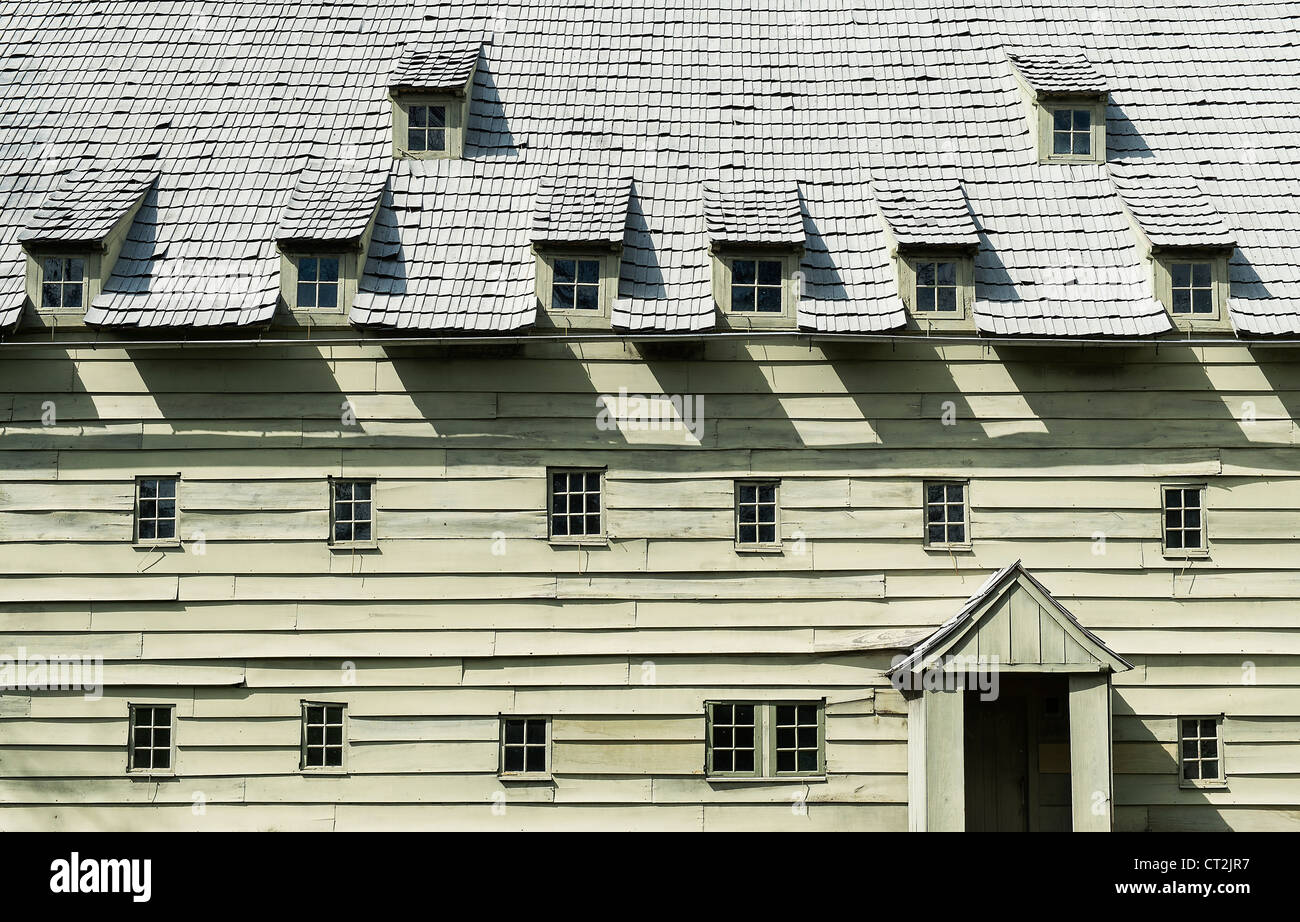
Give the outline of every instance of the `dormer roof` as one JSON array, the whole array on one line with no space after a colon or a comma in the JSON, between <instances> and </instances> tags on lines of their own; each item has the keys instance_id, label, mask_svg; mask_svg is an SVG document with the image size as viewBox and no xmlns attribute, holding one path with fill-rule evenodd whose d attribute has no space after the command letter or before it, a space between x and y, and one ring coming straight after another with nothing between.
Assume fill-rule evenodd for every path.
<instances>
[{"instance_id":1,"label":"dormer roof","mask_svg":"<svg viewBox=\"0 0 1300 922\"><path fill-rule=\"evenodd\" d=\"M1111 176L1125 206L1153 249L1174 248L1232 248L1235 244L1235 236L1197 181L1192 176L1156 172L1137 164L1120 164L1111 168Z\"/></svg>"},{"instance_id":2,"label":"dormer roof","mask_svg":"<svg viewBox=\"0 0 1300 922\"><path fill-rule=\"evenodd\" d=\"M1006 51L1007 57L1024 83L1038 95L1104 95L1108 88L1104 77L1090 63L1082 52L1062 50L1017 50Z\"/></svg>"},{"instance_id":3,"label":"dormer roof","mask_svg":"<svg viewBox=\"0 0 1300 922\"><path fill-rule=\"evenodd\" d=\"M632 185L631 174L623 172L611 172L607 167L594 166L571 169L542 181L533 216L531 238L532 242L552 245L575 244L622 245L625 236Z\"/></svg>"},{"instance_id":4,"label":"dormer roof","mask_svg":"<svg viewBox=\"0 0 1300 922\"><path fill-rule=\"evenodd\" d=\"M977 248L981 239L959 180L953 172L897 171L873 179L873 190L878 206L899 248L938 247Z\"/></svg>"},{"instance_id":5,"label":"dormer roof","mask_svg":"<svg viewBox=\"0 0 1300 922\"><path fill-rule=\"evenodd\" d=\"M783 246L803 246L806 240L799 186L795 180L777 173L761 172L706 180L703 186L705 224L710 242L716 245Z\"/></svg>"},{"instance_id":6,"label":"dormer roof","mask_svg":"<svg viewBox=\"0 0 1300 922\"><path fill-rule=\"evenodd\" d=\"M356 161L313 159L301 171L281 215L275 231L276 242L283 246L303 246L313 244L350 245L359 243L376 212L388 175L388 162L381 160L365 163Z\"/></svg>"},{"instance_id":7,"label":"dormer roof","mask_svg":"<svg viewBox=\"0 0 1300 922\"><path fill-rule=\"evenodd\" d=\"M18 240L26 246L44 244L89 247L100 245L119 223L134 213L157 178L157 168L151 163L114 163L95 165L69 174L31 215L18 235Z\"/></svg>"},{"instance_id":8,"label":"dormer roof","mask_svg":"<svg viewBox=\"0 0 1300 922\"><path fill-rule=\"evenodd\" d=\"M389 89L393 92L459 92L464 90L474 73L482 48L482 36L474 33L453 33L448 35L422 40L409 45L404 49L390 78Z\"/></svg>"}]
</instances>

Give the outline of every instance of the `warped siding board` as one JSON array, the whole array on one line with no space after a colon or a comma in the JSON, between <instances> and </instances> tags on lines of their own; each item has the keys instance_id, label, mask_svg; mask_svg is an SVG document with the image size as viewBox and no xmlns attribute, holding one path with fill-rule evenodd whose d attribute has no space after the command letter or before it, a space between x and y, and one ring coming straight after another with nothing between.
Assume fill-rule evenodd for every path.
<instances>
[{"instance_id":1,"label":"warped siding board","mask_svg":"<svg viewBox=\"0 0 1300 922\"><path fill-rule=\"evenodd\" d=\"M444 576L434 575L384 576L348 575L307 576L287 574L282 576L237 576L229 579L193 577L184 577L181 598L187 601L273 601L287 598L308 601L332 600L385 601L409 599L557 598L557 578L538 576Z\"/></svg>"},{"instance_id":2,"label":"warped siding board","mask_svg":"<svg viewBox=\"0 0 1300 922\"><path fill-rule=\"evenodd\" d=\"M555 777L555 804L619 804L650 803L652 799L652 779L648 776L610 775L581 775L570 774ZM699 785L699 780L692 779L691 783Z\"/></svg>"},{"instance_id":3,"label":"warped siding board","mask_svg":"<svg viewBox=\"0 0 1300 922\"><path fill-rule=\"evenodd\" d=\"M1219 449L1154 449L1148 450L1045 447L1041 452L999 447L993 448L952 447L937 457L935 451L888 447L867 452L824 449L816 452L757 450L751 454L754 471L800 471L817 476L894 477L939 478L958 476L973 478L1008 476L1037 476L1046 478L1135 476L1158 477L1182 477L1211 476L1220 473Z\"/></svg>"},{"instance_id":4,"label":"warped siding board","mask_svg":"<svg viewBox=\"0 0 1300 922\"><path fill-rule=\"evenodd\" d=\"M1300 832L1300 810L1267 810L1245 809L1227 807L1213 812L1194 807L1174 806L1153 806L1148 809L1147 829L1154 832L1193 832L1216 831L1263 832Z\"/></svg>"},{"instance_id":5,"label":"warped siding board","mask_svg":"<svg viewBox=\"0 0 1300 922\"><path fill-rule=\"evenodd\" d=\"M106 633L92 635L53 633L28 633L13 635L0 635L0 651L19 660L18 651L25 649L28 661L38 657L47 658L51 657L132 659L140 658L144 634L138 632Z\"/></svg>"},{"instance_id":6,"label":"warped siding board","mask_svg":"<svg viewBox=\"0 0 1300 922\"><path fill-rule=\"evenodd\" d=\"M386 511L406 511L417 512L473 510L483 512L545 510L547 498L547 482L542 470L538 476L516 478L424 480L383 478L375 484L375 502Z\"/></svg>"},{"instance_id":7,"label":"warped siding board","mask_svg":"<svg viewBox=\"0 0 1300 922\"><path fill-rule=\"evenodd\" d=\"M290 775L251 777L247 781L243 799L249 803L318 803L323 800L367 804L417 803L438 804L459 804L490 807L494 798L504 794L508 803L550 803L557 800L558 786L501 783L493 772L480 773L394 774L379 773L350 776L321 777L300 774Z\"/></svg>"},{"instance_id":8,"label":"warped siding board","mask_svg":"<svg viewBox=\"0 0 1300 922\"><path fill-rule=\"evenodd\" d=\"M1231 777L1228 789L1180 789L1175 775L1123 774L1116 773L1114 786L1117 805L1156 805L1218 806L1227 805L1300 807L1294 774L1279 776L1253 776Z\"/></svg>"},{"instance_id":9,"label":"warped siding board","mask_svg":"<svg viewBox=\"0 0 1300 922\"><path fill-rule=\"evenodd\" d=\"M859 686L809 688L806 682L792 685L758 685L642 686L633 684L626 688L606 687L532 688L521 687L512 693L514 713L582 717L586 718L630 716L647 714L686 717L703 713L703 702L710 700L774 700L827 698L829 712L832 705L842 702L857 702L871 695L871 690L864 690Z\"/></svg>"},{"instance_id":10,"label":"warped siding board","mask_svg":"<svg viewBox=\"0 0 1300 922\"><path fill-rule=\"evenodd\" d=\"M119 746L125 749L127 735L121 721L104 718L87 720L30 719L8 720L0 724L0 736L4 747L47 747L70 746L103 747Z\"/></svg>"},{"instance_id":11,"label":"warped siding board","mask_svg":"<svg viewBox=\"0 0 1300 922\"><path fill-rule=\"evenodd\" d=\"M123 733L125 735L129 704L169 704L175 706L175 717L180 718L194 716L196 696L211 687L180 688L160 688L152 686L104 687L102 697L91 698L78 691L32 691L28 700L30 717L47 718L117 718L123 720ZM235 693L237 689L221 688L224 693Z\"/></svg>"},{"instance_id":12,"label":"warped siding board","mask_svg":"<svg viewBox=\"0 0 1300 922\"><path fill-rule=\"evenodd\" d=\"M189 807L193 805L195 791L201 791L207 804L244 802L245 780L241 778L219 777L188 777L183 785L167 782L151 782L119 776L111 778L80 778L73 780L43 778L36 780L9 778L0 785L0 803L20 805L99 804L103 805L126 804L183 804ZM6 811L0 810L0 824Z\"/></svg>"},{"instance_id":13,"label":"warped siding board","mask_svg":"<svg viewBox=\"0 0 1300 922\"><path fill-rule=\"evenodd\" d=\"M462 663L452 650L458 645L481 649L485 639L477 635L447 634L446 649L430 655L447 658L417 658L420 644L417 636L409 645L401 643L408 635L375 635L379 644L386 643L398 651L392 659L363 659L362 654L349 652L337 656L331 661L325 651L313 649L311 658L277 659L261 658L272 652L275 644L268 644L269 649L261 649L262 634L255 639L258 658L247 661L245 685L250 688L276 688L345 686L368 687L439 687L461 685ZM340 645L348 650L346 640L340 638ZM195 635L207 639L212 635ZM490 635L485 641L490 646Z\"/></svg>"},{"instance_id":14,"label":"warped siding board","mask_svg":"<svg viewBox=\"0 0 1300 922\"><path fill-rule=\"evenodd\" d=\"M161 832L181 832L199 830L259 832L264 831L305 831L326 832L336 829L335 806L331 804L287 805L257 805L211 804L202 816L194 816L191 802L178 805L86 805L73 810L52 811L43 807L0 807L0 830L11 832L81 832L98 830L147 828Z\"/></svg>"},{"instance_id":15,"label":"warped siding board","mask_svg":"<svg viewBox=\"0 0 1300 922\"><path fill-rule=\"evenodd\" d=\"M1114 713L1120 715L1199 714L1230 713L1235 716L1268 717L1294 716L1297 711L1297 693L1293 687L1246 686L1238 687L1149 687L1131 686L1116 688L1112 698Z\"/></svg>"},{"instance_id":16,"label":"warped siding board","mask_svg":"<svg viewBox=\"0 0 1300 922\"><path fill-rule=\"evenodd\" d=\"M470 806L413 805L409 806L367 805L363 807L341 804L337 808L335 831L405 831L492 832L525 831L554 832L609 831L698 831L704 828L702 807L691 805L568 804L564 810L552 805L521 803L508 803L505 812L493 812L491 802Z\"/></svg>"},{"instance_id":17,"label":"warped siding board","mask_svg":"<svg viewBox=\"0 0 1300 922\"><path fill-rule=\"evenodd\" d=\"M704 831L756 831L823 832L870 831L900 830L907 828L907 804L808 804L806 815L797 813L788 803L780 810L754 805L705 805L704 810Z\"/></svg>"},{"instance_id":18,"label":"warped siding board","mask_svg":"<svg viewBox=\"0 0 1300 922\"><path fill-rule=\"evenodd\" d=\"M826 746L826 773L880 773L905 775L908 769L906 742L869 740L865 741L846 741L828 742Z\"/></svg>"},{"instance_id":19,"label":"warped siding board","mask_svg":"<svg viewBox=\"0 0 1300 922\"><path fill-rule=\"evenodd\" d=\"M1116 675L1113 681L1115 685L1220 685L1239 684L1252 681L1257 684L1284 686L1300 684L1300 662L1293 656L1259 655L1252 649L1245 660L1242 655L1207 655L1187 654L1151 655L1132 657L1143 661L1138 669ZM1138 673L1130 679L1131 673Z\"/></svg>"},{"instance_id":20,"label":"warped siding board","mask_svg":"<svg viewBox=\"0 0 1300 922\"><path fill-rule=\"evenodd\" d=\"M469 629L494 627L501 630L556 629L574 628L593 629L632 627L637 621L637 603L633 601L560 601L542 599L529 602L506 600L437 601L397 603L368 606L363 610L346 603L304 603L298 606L297 625L299 629L313 631L371 628L376 630L443 629Z\"/></svg>"},{"instance_id":21,"label":"warped siding board","mask_svg":"<svg viewBox=\"0 0 1300 922\"><path fill-rule=\"evenodd\" d=\"M499 744L496 740L463 742L436 741L426 742L353 742L348 748L346 763L348 774L429 773L496 772L498 765ZM293 764L292 770L297 771L299 753L296 739L292 750Z\"/></svg>"},{"instance_id":22,"label":"warped siding board","mask_svg":"<svg viewBox=\"0 0 1300 922\"><path fill-rule=\"evenodd\" d=\"M700 743L657 740L649 743L633 742L554 742L552 746L553 770L558 774L569 773L584 774L679 775L704 776L704 748Z\"/></svg>"},{"instance_id":23,"label":"warped siding board","mask_svg":"<svg viewBox=\"0 0 1300 922\"><path fill-rule=\"evenodd\" d=\"M479 660L466 660L463 665L463 684L467 686L497 687L530 686L617 686L629 684L629 664L626 657L606 657L559 658L551 657L532 659L497 657Z\"/></svg>"},{"instance_id":24,"label":"warped siding board","mask_svg":"<svg viewBox=\"0 0 1300 922\"><path fill-rule=\"evenodd\" d=\"M58 451L49 449L40 451L15 451L4 441L0 439L0 482L13 481L26 481L36 479L51 481L56 479L58 471Z\"/></svg>"},{"instance_id":25,"label":"warped siding board","mask_svg":"<svg viewBox=\"0 0 1300 922\"><path fill-rule=\"evenodd\" d=\"M61 480L87 481L91 480L130 481L142 470L181 470L185 478L236 483L250 477L260 481L284 479L298 481L339 476L443 477L445 471L445 451L439 448L371 450L333 446L305 449L261 447L251 456L248 450L229 447L199 450L162 450L122 452L94 450L82 445L82 450L57 452L57 477ZM9 453L0 449L0 462Z\"/></svg>"},{"instance_id":26,"label":"warped siding board","mask_svg":"<svg viewBox=\"0 0 1300 922\"><path fill-rule=\"evenodd\" d=\"M634 742L659 741L696 742L702 745L705 738L705 721L702 713L695 718L677 717L646 717L599 719L561 718L552 721L551 735L554 743L607 742L611 741Z\"/></svg>"},{"instance_id":27,"label":"warped siding board","mask_svg":"<svg viewBox=\"0 0 1300 922\"><path fill-rule=\"evenodd\" d=\"M1138 629L1106 628L1102 633L1106 642L1118 650L1131 651L1137 654L1209 654L1240 654L1245 657L1300 653L1300 633L1285 630L1259 631L1244 627L1219 629L1142 630ZM1236 678L1239 682L1243 675L1239 660ZM1258 679L1267 683L1267 672Z\"/></svg>"},{"instance_id":28,"label":"warped siding board","mask_svg":"<svg viewBox=\"0 0 1300 922\"><path fill-rule=\"evenodd\" d=\"M287 741L299 739L301 720L286 717L265 719L210 719L178 718L176 722L177 741L183 741L183 748L214 749L222 747L244 748L249 747L284 747ZM117 727L120 745L125 745L125 738L122 734L122 724L119 720Z\"/></svg>"},{"instance_id":29,"label":"warped siding board","mask_svg":"<svg viewBox=\"0 0 1300 922\"><path fill-rule=\"evenodd\" d=\"M577 655L595 655L621 654L633 657L719 653L738 654L807 653L814 649L813 630L709 630L661 630L637 629L629 631L573 632L557 631L497 631L492 652L497 657L529 655L558 650Z\"/></svg>"},{"instance_id":30,"label":"warped siding board","mask_svg":"<svg viewBox=\"0 0 1300 922\"><path fill-rule=\"evenodd\" d=\"M29 449L61 449L138 450L143 447L145 425L138 422L120 422L89 425L60 424L52 426L9 424L0 429L0 438L4 443L6 451Z\"/></svg>"},{"instance_id":31,"label":"warped siding board","mask_svg":"<svg viewBox=\"0 0 1300 922\"><path fill-rule=\"evenodd\" d=\"M231 689L195 688L192 700L192 716L206 718L300 717L302 700L336 701L348 703L348 720L359 717L411 717L495 715L514 712L517 693L509 688L438 688L436 695L431 689L411 689L403 687L365 689L365 693L353 687L331 685L316 688L298 687L291 689ZM118 711L125 713L125 704L118 704Z\"/></svg>"},{"instance_id":32,"label":"warped siding board","mask_svg":"<svg viewBox=\"0 0 1300 922\"><path fill-rule=\"evenodd\" d=\"M128 544L134 539L132 512L97 510L84 510L24 512L6 510L0 512L0 542L56 541L62 538L85 541L101 540Z\"/></svg>"},{"instance_id":33,"label":"warped siding board","mask_svg":"<svg viewBox=\"0 0 1300 922\"><path fill-rule=\"evenodd\" d=\"M337 657L342 661L356 658L389 656L398 657L424 656L433 657L486 656L492 654L493 636L492 631L470 632L423 632L409 631L397 633L357 632L334 632L311 634L297 632L266 632L250 635L243 632L178 634L158 632L145 632L142 656L152 659L207 659L217 656L242 658ZM258 672L250 666L250 684Z\"/></svg>"},{"instance_id":34,"label":"warped siding board","mask_svg":"<svg viewBox=\"0 0 1300 922\"><path fill-rule=\"evenodd\" d=\"M56 403L57 419L74 422L116 420L218 419L223 420L313 419L341 422L345 412L343 404L347 401L356 419L425 419L426 408L437 407L437 417L461 419L496 417L496 402L494 394L468 394L449 392L332 394L328 392L312 393L286 391L265 393L242 393L239 399L214 403L206 393L171 393L162 398L148 393L61 394ZM44 414L43 404L47 398L41 394L24 394L8 398L13 413L8 418L15 422L39 422Z\"/></svg>"},{"instance_id":35,"label":"warped siding board","mask_svg":"<svg viewBox=\"0 0 1300 922\"><path fill-rule=\"evenodd\" d=\"M655 777L651 782L653 803L765 804L782 805L788 810L797 798L809 803L907 804L906 774L866 773L829 775L826 780L810 782L788 781L769 783L727 783L721 780L705 783L693 778L671 777Z\"/></svg>"},{"instance_id":36,"label":"warped siding board","mask_svg":"<svg viewBox=\"0 0 1300 922\"><path fill-rule=\"evenodd\" d=\"M0 507L6 515L15 512L69 512L90 510L104 512L132 512L134 504L134 481L124 479L121 483L78 482L62 482L56 485L45 481L27 482L0 482Z\"/></svg>"},{"instance_id":37,"label":"warped siding board","mask_svg":"<svg viewBox=\"0 0 1300 922\"><path fill-rule=\"evenodd\" d=\"M362 717L349 720L349 738L356 742L370 742L485 741L497 743L499 734L499 721L493 718L391 718ZM298 725L296 721L293 726L296 732Z\"/></svg>"},{"instance_id":38,"label":"warped siding board","mask_svg":"<svg viewBox=\"0 0 1300 922\"><path fill-rule=\"evenodd\" d=\"M881 598L885 595L884 577L879 574L860 574L851 576L829 576L806 578L791 576L755 576L747 578L721 577L717 579L640 577L621 579L599 576L585 578L560 576L556 579L558 597L565 599L600 598L664 599L679 598L719 599L730 598L764 599L791 598Z\"/></svg>"},{"instance_id":39,"label":"warped siding board","mask_svg":"<svg viewBox=\"0 0 1300 922\"><path fill-rule=\"evenodd\" d=\"M985 420L1047 419L1120 419L1203 420L1226 419L1242 420L1242 404L1247 401L1254 403L1256 420L1292 420L1288 404L1294 406L1299 394L1292 392L1282 395L1245 391L1234 393L1207 393L1201 394L1180 392L1112 393L1099 391L1036 395L1030 402L1020 393L964 395L964 409L958 418ZM946 398L938 395L926 395L922 401L919 416L923 418L940 418Z\"/></svg>"}]
</instances>

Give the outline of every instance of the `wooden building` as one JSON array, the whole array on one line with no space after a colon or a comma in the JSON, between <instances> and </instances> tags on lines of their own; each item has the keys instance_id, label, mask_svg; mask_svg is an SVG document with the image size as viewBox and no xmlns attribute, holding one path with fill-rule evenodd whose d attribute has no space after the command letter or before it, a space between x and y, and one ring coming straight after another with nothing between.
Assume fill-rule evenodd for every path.
<instances>
[{"instance_id":1,"label":"wooden building","mask_svg":"<svg viewBox=\"0 0 1300 922\"><path fill-rule=\"evenodd\" d=\"M855 0L613 0L606 2L22 3L0 1L0 773L0 829L1276 830L1300 828L1300 118L1300 18L1275 3L1103 0L1089 6L966 0L935 6Z\"/></svg>"}]
</instances>

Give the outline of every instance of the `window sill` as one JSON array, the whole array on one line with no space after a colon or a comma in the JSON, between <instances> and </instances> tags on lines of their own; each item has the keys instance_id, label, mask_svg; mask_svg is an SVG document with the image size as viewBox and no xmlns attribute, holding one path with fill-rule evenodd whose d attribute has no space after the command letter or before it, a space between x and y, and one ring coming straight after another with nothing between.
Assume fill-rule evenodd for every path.
<instances>
[{"instance_id":1,"label":"window sill","mask_svg":"<svg viewBox=\"0 0 1300 922\"><path fill-rule=\"evenodd\" d=\"M1178 560L1209 559L1210 555L1209 550L1190 550L1166 549L1162 551L1162 555L1165 559Z\"/></svg>"},{"instance_id":2,"label":"window sill","mask_svg":"<svg viewBox=\"0 0 1300 922\"><path fill-rule=\"evenodd\" d=\"M823 783L828 781L828 777L825 773L810 775L787 775L771 777L737 777L722 775L707 775L706 780L711 784L774 784L797 783Z\"/></svg>"},{"instance_id":3,"label":"window sill","mask_svg":"<svg viewBox=\"0 0 1300 922\"><path fill-rule=\"evenodd\" d=\"M368 542L364 543L331 543L329 547L331 551L343 553L378 551L379 547L377 542Z\"/></svg>"},{"instance_id":4,"label":"window sill","mask_svg":"<svg viewBox=\"0 0 1300 922\"><path fill-rule=\"evenodd\" d=\"M174 770L139 770L131 769L127 771L127 777L135 780L144 781L160 781L173 780L178 777Z\"/></svg>"},{"instance_id":5,"label":"window sill","mask_svg":"<svg viewBox=\"0 0 1300 922\"><path fill-rule=\"evenodd\" d=\"M956 552L957 553L969 553L973 552L973 545L969 543L964 544L924 544L924 550L942 553Z\"/></svg>"},{"instance_id":6,"label":"window sill","mask_svg":"<svg viewBox=\"0 0 1300 922\"><path fill-rule=\"evenodd\" d=\"M145 541L137 540L132 543L132 547L138 550L165 550L169 549L178 550L182 549L182 543L179 539L169 540L162 541Z\"/></svg>"},{"instance_id":7,"label":"window sill","mask_svg":"<svg viewBox=\"0 0 1300 922\"><path fill-rule=\"evenodd\" d=\"M319 776L338 777L349 775L349 771L344 768L300 768L299 773L305 777Z\"/></svg>"},{"instance_id":8,"label":"window sill","mask_svg":"<svg viewBox=\"0 0 1300 922\"><path fill-rule=\"evenodd\" d=\"M1229 786L1226 780L1218 781L1188 781L1180 780L1179 787L1186 790L1228 790Z\"/></svg>"},{"instance_id":9,"label":"window sill","mask_svg":"<svg viewBox=\"0 0 1300 922\"><path fill-rule=\"evenodd\" d=\"M550 784L554 783L554 776L550 773L499 773L498 780L503 783L537 783Z\"/></svg>"},{"instance_id":10,"label":"window sill","mask_svg":"<svg viewBox=\"0 0 1300 922\"><path fill-rule=\"evenodd\" d=\"M779 556L784 554L784 550L783 545L735 545L735 550L737 554Z\"/></svg>"},{"instance_id":11,"label":"window sill","mask_svg":"<svg viewBox=\"0 0 1300 922\"><path fill-rule=\"evenodd\" d=\"M608 549L611 545L610 541L607 537L594 538L578 538L571 539L561 538L551 538L547 541L552 547L561 548L586 547L591 548L604 548Z\"/></svg>"}]
</instances>

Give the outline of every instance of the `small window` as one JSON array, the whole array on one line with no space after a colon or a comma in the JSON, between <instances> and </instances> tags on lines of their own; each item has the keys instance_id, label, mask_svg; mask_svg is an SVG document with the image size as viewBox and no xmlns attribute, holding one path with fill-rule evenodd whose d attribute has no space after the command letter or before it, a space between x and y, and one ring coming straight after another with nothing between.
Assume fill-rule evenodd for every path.
<instances>
[{"instance_id":1,"label":"small window","mask_svg":"<svg viewBox=\"0 0 1300 922\"><path fill-rule=\"evenodd\" d=\"M600 310L600 260L591 259L556 258L553 264L551 310L579 310L596 312Z\"/></svg>"},{"instance_id":2,"label":"small window","mask_svg":"<svg viewBox=\"0 0 1300 922\"><path fill-rule=\"evenodd\" d=\"M735 526L736 544L742 548L780 548L778 515L779 509L778 495L779 485L777 481L737 481L734 488L736 522Z\"/></svg>"},{"instance_id":3,"label":"small window","mask_svg":"<svg viewBox=\"0 0 1300 922\"><path fill-rule=\"evenodd\" d=\"M1180 773L1180 785L1186 787L1224 786L1226 780L1221 735L1221 719L1217 717L1183 717L1179 719Z\"/></svg>"},{"instance_id":4,"label":"small window","mask_svg":"<svg viewBox=\"0 0 1300 922\"><path fill-rule=\"evenodd\" d=\"M955 261L936 261L932 262L927 260L916 264L916 310L920 312L950 313L954 314L959 310L958 265Z\"/></svg>"},{"instance_id":5,"label":"small window","mask_svg":"<svg viewBox=\"0 0 1300 922\"><path fill-rule=\"evenodd\" d=\"M1059 155L1092 156L1092 110L1085 108L1054 108L1052 112L1052 154Z\"/></svg>"},{"instance_id":6,"label":"small window","mask_svg":"<svg viewBox=\"0 0 1300 922\"><path fill-rule=\"evenodd\" d=\"M707 739L707 771L710 776L779 778L818 775L824 773L824 702L711 702L706 705Z\"/></svg>"},{"instance_id":7,"label":"small window","mask_svg":"<svg viewBox=\"0 0 1300 922\"><path fill-rule=\"evenodd\" d=\"M64 310L81 309L85 307L86 281L86 260L81 257L47 257L42 260L41 308L48 310Z\"/></svg>"},{"instance_id":8,"label":"small window","mask_svg":"<svg viewBox=\"0 0 1300 922\"><path fill-rule=\"evenodd\" d=\"M502 717L501 722L501 747L500 774L510 776L549 776L550 720L543 717Z\"/></svg>"},{"instance_id":9,"label":"small window","mask_svg":"<svg viewBox=\"0 0 1300 922\"><path fill-rule=\"evenodd\" d=\"M946 329L966 329L971 323L974 295L974 259L969 252L957 252L951 248L947 250L916 251L911 250L899 255L898 266L900 295L920 327Z\"/></svg>"},{"instance_id":10,"label":"small window","mask_svg":"<svg viewBox=\"0 0 1300 922\"><path fill-rule=\"evenodd\" d=\"M412 152L445 152L447 148L447 107L443 105L432 105L416 104L410 106L408 110L407 149Z\"/></svg>"},{"instance_id":11,"label":"small window","mask_svg":"<svg viewBox=\"0 0 1300 922\"><path fill-rule=\"evenodd\" d=\"M174 705L129 705L129 770L133 772L171 772L173 765L172 751Z\"/></svg>"},{"instance_id":12,"label":"small window","mask_svg":"<svg viewBox=\"0 0 1300 922\"><path fill-rule=\"evenodd\" d=\"M345 704L303 702L301 765L302 769L335 769L343 767L344 740L344 722Z\"/></svg>"},{"instance_id":13,"label":"small window","mask_svg":"<svg viewBox=\"0 0 1300 922\"><path fill-rule=\"evenodd\" d=\"M603 472L598 469L572 469L568 470L551 470L550 475L550 535L552 540L565 541L603 538L602 493Z\"/></svg>"},{"instance_id":14,"label":"small window","mask_svg":"<svg viewBox=\"0 0 1300 922\"><path fill-rule=\"evenodd\" d=\"M1204 488L1200 486L1175 485L1163 487L1163 528L1165 553L1180 556L1205 552L1207 548L1204 501Z\"/></svg>"},{"instance_id":15,"label":"small window","mask_svg":"<svg viewBox=\"0 0 1300 922\"><path fill-rule=\"evenodd\" d=\"M1214 296L1213 265L1209 262L1175 262L1170 264L1171 311L1177 315L1212 317L1216 313Z\"/></svg>"},{"instance_id":16,"label":"small window","mask_svg":"<svg viewBox=\"0 0 1300 922\"><path fill-rule=\"evenodd\" d=\"M136 514L136 542L141 543L173 543L178 540L177 489L179 481L175 478L147 477L137 479Z\"/></svg>"},{"instance_id":17,"label":"small window","mask_svg":"<svg viewBox=\"0 0 1300 922\"><path fill-rule=\"evenodd\" d=\"M341 262L338 256L304 256L298 258L297 307L301 309L337 309L340 304L340 274Z\"/></svg>"},{"instance_id":18,"label":"small window","mask_svg":"<svg viewBox=\"0 0 1300 922\"><path fill-rule=\"evenodd\" d=\"M762 259L734 259L731 263L731 287L730 310L736 313L779 314L783 313L783 292L784 286L782 261Z\"/></svg>"},{"instance_id":19,"label":"small window","mask_svg":"<svg viewBox=\"0 0 1300 922\"><path fill-rule=\"evenodd\" d=\"M963 482L929 482L924 485L925 497L925 511L926 545L930 547L965 547L971 544L968 525L967 484Z\"/></svg>"},{"instance_id":20,"label":"small window","mask_svg":"<svg viewBox=\"0 0 1300 922\"><path fill-rule=\"evenodd\" d=\"M337 545L371 543L374 539L373 481L332 479L332 542Z\"/></svg>"}]
</instances>

